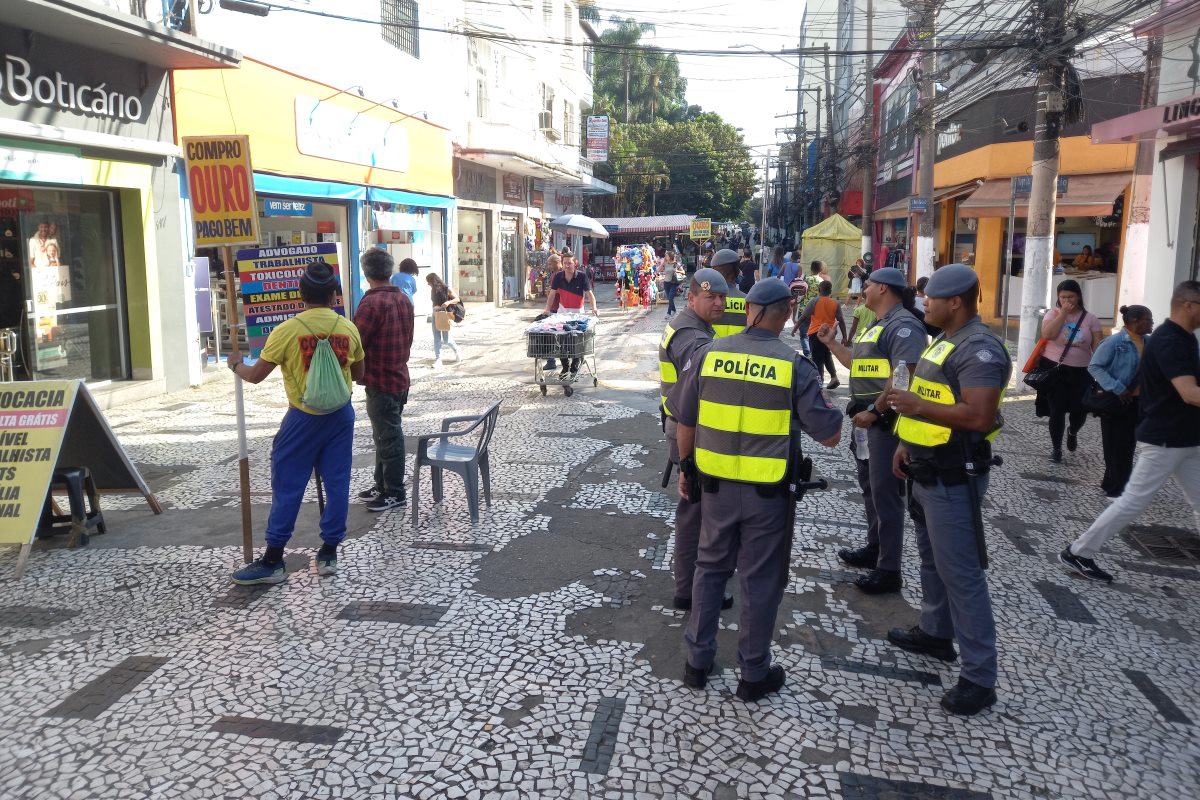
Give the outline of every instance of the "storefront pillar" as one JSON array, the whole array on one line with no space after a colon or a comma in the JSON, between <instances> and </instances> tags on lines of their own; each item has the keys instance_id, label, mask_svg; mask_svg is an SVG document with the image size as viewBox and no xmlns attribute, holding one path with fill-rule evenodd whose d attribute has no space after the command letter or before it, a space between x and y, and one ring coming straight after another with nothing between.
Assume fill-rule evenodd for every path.
<instances>
[{"instance_id":1,"label":"storefront pillar","mask_svg":"<svg viewBox=\"0 0 1200 800\"><path fill-rule=\"evenodd\" d=\"M1003 320L1003 309L999 308L1002 298L1004 273L1007 265L1002 265L1005 243L1005 218L979 218L976 230L976 259L975 268L979 277L982 296L980 307L981 317L987 322L994 322L998 319Z\"/></svg>"}]
</instances>

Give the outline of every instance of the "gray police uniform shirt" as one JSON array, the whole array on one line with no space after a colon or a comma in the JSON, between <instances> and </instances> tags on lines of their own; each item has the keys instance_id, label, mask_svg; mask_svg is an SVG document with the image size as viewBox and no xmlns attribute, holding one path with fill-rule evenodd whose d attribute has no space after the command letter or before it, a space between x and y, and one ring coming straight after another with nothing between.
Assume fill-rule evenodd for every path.
<instances>
[{"instance_id":1,"label":"gray police uniform shirt","mask_svg":"<svg viewBox=\"0 0 1200 800\"><path fill-rule=\"evenodd\" d=\"M840 431L844 415L829 402L821 390L820 377L812 363L796 352L793 367L793 413L803 430L817 441L826 439ZM699 378L701 362L707 351L707 347L693 355L690 365L680 369L677 382L667 400L668 408L679 423L691 427L696 427L699 408ZM769 341L778 337L769 331L758 328L747 328L741 335Z\"/></svg>"},{"instance_id":2,"label":"gray police uniform shirt","mask_svg":"<svg viewBox=\"0 0 1200 800\"><path fill-rule=\"evenodd\" d=\"M676 367L677 381L668 394L668 407L673 409L669 401L669 397L677 391L679 380L690 363L698 358L697 351L705 348L714 341L711 325L703 320L691 309L687 308L679 312L673 322L677 327L685 320L704 327L700 329L688 327L679 329L672 337L667 349L668 358ZM670 418L667 423L670 427Z\"/></svg>"},{"instance_id":3,"label":"gray police uniform shirt","mask_svg":"<svg viewBox=\"0 0 1200 800\"><path fill-rule=\"evenodd\" d=\"M912 313L905 310L902 305L897 304L876 323L885 327L880 336L878 347L881 353L888 358L893 370L901 360L906 363L911 374L925 349L927 344L927 335L923 324Z\"/></svg>"},{"instance_id":4,"label":"gray police uniform shirt","mask_svg":"<svg viewBox=\"0 0 1200 800\"><path fill-rule=\"evenodd\" d=\"M1007 386L1011 369L1011 360L1008 352L999 338L993 334L983 325L980 317L976 316L966 325L976 325L980 331L971 334L950 353L943 365L943 370L957 397L961 397L962 388L1003 388ZM904 443L912 458L932 458L932 449ZM987 434L972 432L969 436L970 441L981 441Z\"/></svg>"}]
</instances>

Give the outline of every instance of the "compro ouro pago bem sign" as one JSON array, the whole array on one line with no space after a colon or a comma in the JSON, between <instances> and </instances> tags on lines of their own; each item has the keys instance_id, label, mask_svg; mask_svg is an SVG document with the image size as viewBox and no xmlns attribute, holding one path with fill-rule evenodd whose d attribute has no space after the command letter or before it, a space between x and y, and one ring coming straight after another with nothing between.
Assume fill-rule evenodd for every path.
<instances>
[{"instance_id":1,"label":"compro ouro pago bem sign","mask_svg":"<svg viewBox=\"0 0 1200 800\"><path fill-rule=\"evenodd\" d=\"M257 202L254 189L248 137L244 135L184 137L182 143L186 165L188 192L193 218L196 247L259 243Z\"/></svg>"}]
</instances>

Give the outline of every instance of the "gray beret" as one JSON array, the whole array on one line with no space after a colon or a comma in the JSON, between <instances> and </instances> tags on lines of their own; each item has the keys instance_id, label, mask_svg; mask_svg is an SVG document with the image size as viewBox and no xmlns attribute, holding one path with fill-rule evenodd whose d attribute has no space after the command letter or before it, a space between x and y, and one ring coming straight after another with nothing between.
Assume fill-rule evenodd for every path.
<instances>
[{"instance_id":1,"label":"gray beret","mask_svg":"<svg viewBox=\"0 0 1200 800\"><path fill-rule=\"evenodd\" d=\"M723 276L717 271L711 268L702 268L693 274L690 285L692 290L709 291L718 294L728 294L729 287Z\"/></svg>"},{"instance_id":2,"label":"gray beret","mask_svg":"<svg viewBox=\"0 0 1200 800\"><path fill-rule=\"evenodd\" d=\"M933 298L946 298L960 296L973 290L978 284L978 276L972 268L966 265L957 263L944 266L934 271L925 288L925 296Z\"/></svg>"},{"instance_id":3,"label":"gray beret","mask_svg":"<svg viewBox=\"0 0 1200 800\"><path fill-rule=\"evenodd\" d=\"M740 257L734 250L728 249L720 249L710 259L710 267L718 267L726 265L739 263Z\"/></svg>"},{"instance_id":4,"label":"gray beret","mask_svg":"<svg viewBox=\"0 0 1200 800\"><path fill-rule=\"evenodd\" d=\"M904 274L899 270L895 268L881 268L870 273L868 277L869 281L899 288L904 288L909 285Z\"/></svg>"},{"instance_id":5,"label":"gray beret","mask_svg":"<svg viewBox=\"0 0 1200 800\"><path fill-rule=\"evenodd\" d=\"M790 298L791 294L790 287L778 278L767 278L754 284L746 296L746 302L761 306L769 305Z\"/></svg>"}]
</instances>

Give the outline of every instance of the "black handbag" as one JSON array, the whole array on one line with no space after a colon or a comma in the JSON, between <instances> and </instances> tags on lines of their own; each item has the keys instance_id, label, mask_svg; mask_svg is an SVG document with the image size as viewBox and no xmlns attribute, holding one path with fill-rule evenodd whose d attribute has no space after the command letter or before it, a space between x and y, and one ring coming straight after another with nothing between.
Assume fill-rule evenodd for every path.
<instances>
[{"instance_id":1,"label":"black handbag","mask_svg":"<svg viewBox=\"0 0 1200 800\"><path fill-rule=\"evenodd\" d=\"M1082 399L1082 405L1086 411L1097 416L1106 416L1117 412L1125 405L1120 396L1104 389L1093 379L1085 390Z\"/></svg>"},{"instance_id":2,"label":"black handbag","mask_svg":"<svg viewBox=\"0 0 1200 800\"><path fill-rule=\"evenodd\" d=\"M1048 390L1057 385L1060 374L1059 368L1072 346L1075 339L1081 328L1086 317L1086 313L1080 317L1079 322L1073 330L1064 349L1057 362L1048 368L1038 369L1025 375L1023 381L1028 386L1039 392Z\"/></svg>"},{"instance_id":3,"label":"black handbag","mask_svg":"<svg viewBox=\"0 0 1200 800\"><path fill-rule=\"evenodd\" d=\"M466 315L465 305L461 302L457 302L448 306L447 309L452 315L455 323L461 323L464 319Z\"/></svg>"}]
</instances>

